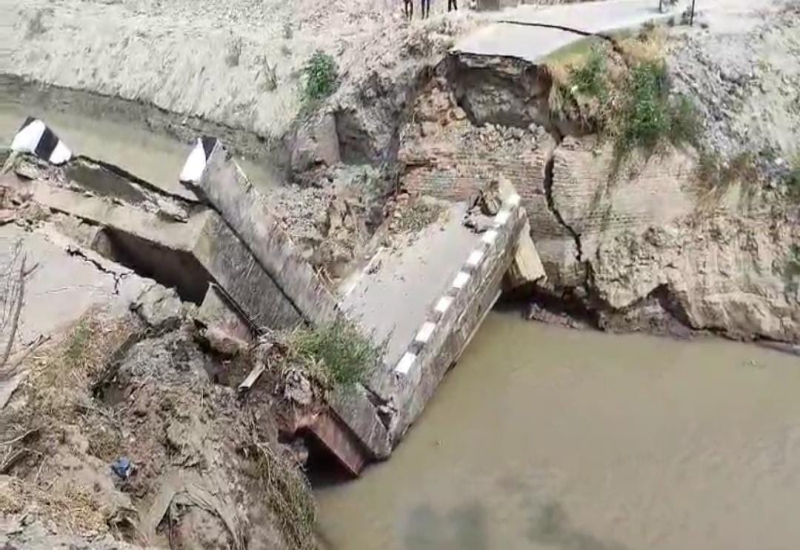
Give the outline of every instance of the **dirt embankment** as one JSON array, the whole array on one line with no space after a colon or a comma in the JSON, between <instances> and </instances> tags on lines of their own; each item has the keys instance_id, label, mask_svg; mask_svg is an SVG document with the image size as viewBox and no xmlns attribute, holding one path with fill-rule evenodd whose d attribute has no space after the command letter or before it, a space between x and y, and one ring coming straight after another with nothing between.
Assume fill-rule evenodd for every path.
<instances>
[{"instance_id":1,"label":"dirt embankment","mask_svg":"<svg viewBox=\"0 0 800 550\"><path fill-rule=\"evenodd\" d=\"M263 149L272 150L273 160L288 163L296 120L310 109L304 89L304 68L315 51L331 55L336 65L339 89L323 109L334 117L344 159L379 159L388 147L405 93L420 69L431 62L435 64L459 33L476 25L476 17L467 13L446 19L437 18L409 25L403 18L401 5L389 1L323 2L307 0L290 4L273 0L262 2L239 0L222 4L211 0L197 2L107 1L19 2L13 0L6 6L9 55L0 59L0 74L12 75L41 84L97 93L150 105L181 116L188 125L222 131L238 131L259 137L255 140L241 140L246 156L259 156ZM159 119L158 112L148 118Z\"/></svg>"},{"instance_id":2,"label":"dirt embankment","mask_svg":"<svg viewBox=\"0 0 800 550\"><path fill-rule=\"evenodd\" d=\"M542 307L586 315L593 325L609 329L686 333L699 329L735 337L800 342L800 311L797 292L799 227L797 145L800 141L800 115L796 91L800 82L800 64L797 60L800 17L793 6L778 4L737 18L737 24L671 29L658 46L659 58L667 57L669 95L662 107L675 112L675 122L641 115L645 110L623 108L629 99L610 89L581 95L580 86L592 86L592 69L564 74L562 59L547 69L514 59L455 56L416 103L414 122L405 129L399 157L406 170L401 180L411 189L451 198L466 198L474 188L474 175L508 178L518 187L531 220L531 231L548 275L548 284L537 289L533 317L552 320ZM612 58L606 69L611 80L630 73L621 91L635 95L640 106L662 94L658 65L625 66ZM683 117L681 94L693 104L694 117ZM642 120L664 129L665 141L649 140L655 133ZM554 97L551 81L562 77L562 96ZM624 162L620 162L620 143L626 146ZM635 48L649 51L649 43Z\"/></svg>"},{"instance_id":3,"label":"dirt embankment","mask_svg":"<svg viewBox=\"0 0 800 550\"><path fill-rule=\"evenodd\" d=\"M304 457L278 442L279 431L294 414L313 414L316 386L291 387L279 365L280 347L264 345L251 349L232 339L222 341L198 330L174 292L155 286L138 301L135 313L110 315L99 309L91 310L61 340L36 351L26 368L27 376L0 413L3 443L0 510L2 514L4 548L47 549L81 543L92 548L315 548L313 497L300 467ZM245 397L237 395L236 387L259 360L271 366Z\"/></svg>"}]
</instances>

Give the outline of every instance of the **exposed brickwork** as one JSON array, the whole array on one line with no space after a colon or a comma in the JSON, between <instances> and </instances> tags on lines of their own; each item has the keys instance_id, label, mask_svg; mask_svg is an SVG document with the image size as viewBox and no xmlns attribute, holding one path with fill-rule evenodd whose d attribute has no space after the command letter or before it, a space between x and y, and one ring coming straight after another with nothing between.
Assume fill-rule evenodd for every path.
<instances>
[{"instance_id":1,"label":"exposed brickwork","mask_svg":"<svg viewBox=\"0 0 800 550\"><path fill-rule=\"evenodd\" d=\"M401 182L411 193L425 194L449 200L466 200L481 187L493 179L504 177L512 183L521 197L523 206L528 214L534 239L564 238L569 236L547 209L544 184L546 158L554 146L552 138L541 130L537 132L491 125L476 127L467 118L463 110L456 105L448 93L435 86L426 93L421 94L416 104L414 121L407 126L401 140L399 160L405 166Z\"/></svg>"}]
</instances>

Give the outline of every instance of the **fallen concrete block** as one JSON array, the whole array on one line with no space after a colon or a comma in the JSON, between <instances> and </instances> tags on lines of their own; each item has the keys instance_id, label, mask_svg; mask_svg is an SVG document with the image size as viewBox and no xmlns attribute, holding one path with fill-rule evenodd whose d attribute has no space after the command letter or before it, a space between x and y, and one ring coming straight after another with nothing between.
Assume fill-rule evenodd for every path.
<instances>
[{"instance_id":1,"label":"fallen concrete block","mask_svg":"<svg viewBox=\"0 0 800 550\"><path fill-rule=\"evenodd\" d=\"M132 310L137 313L150 330L159 334L178 328L185 313L184 306L174 289L170 289L157 284L153 285L142 293L131 306Z\"/></svg>"},{"instance_id":2,"label":"fallen concrete block","mask_svg":"<svg viewBox=\"0 0 800 550\"><path fill-rule=\"evenodd\" d=\"M245 244L262 267L306 320L315 324L331 324L340 316L336 301L309 264L301 255L282 228L278 220L265 206L262 199L220 141L202 138L187 160L182 175L182 181L193 189L216 210Z\"/></svg>"},{"instance_id":3,"label":"fallen concrete block","mask_svg":"<svg viewBox=\"0 0 800 550\"><path fill-rule=\"evenodd\" d=\"M516 246L514 257L508 271L506 279L509 291L516 288L543 280L546 276L544 269L533 241L530 235L530 223L526 221Z\"/></svg>"},{"instance_id":4,"label":"fallen concrete block","mask_svg":"<svg viewBox=\"0 0 800 550\"><path fill-rule=\"evenodd\" d=\"M252 341L252 331L247 321L247 317L226 294L223 290L214 283L210 283L202 303L195 314L195 320L206 326L216 325L228 333L244 341Z\"/></svg>"},{"instance_id":5,"label":"fallen concrete block","mask_svg":"<svg viewBox=\"0 0 800 550\"><path fill-rule=\"evenodd\" d=\"M506 280L510 289L512 289L539 281L546 277L545 271L531 235L530 222L526 219L524 227L518 238L513 259L509 268ZM497 191L502 203L511 200L519 200L518 195L512 183L504 178L499 178Z\"/></svg>"}]
</instances>

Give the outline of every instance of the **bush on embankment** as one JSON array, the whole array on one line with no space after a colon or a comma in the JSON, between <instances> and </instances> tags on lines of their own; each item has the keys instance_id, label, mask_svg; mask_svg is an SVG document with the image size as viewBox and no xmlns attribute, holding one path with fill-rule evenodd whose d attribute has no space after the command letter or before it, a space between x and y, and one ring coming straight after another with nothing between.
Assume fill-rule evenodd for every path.
<instances>
[{"instance_id":1,"label":"bush on embankment","mask_svg":"<svg viewBox=\"0 0 800 550\"><path fill-rule=\"evenodd\" d=\"M699 146L702 126L691 98L672 92L667 66L662 56L659 34L649 31L638 36L620 40L614 48L608 43L588 43L586 48L574 51L568 59L554 61L550 66L554 79L551 95L551 109L567 118L576 119L614 145L615 171L632 152L640 151L649 157L667 143L675 147Z\"/></svg>"}]
</instances>

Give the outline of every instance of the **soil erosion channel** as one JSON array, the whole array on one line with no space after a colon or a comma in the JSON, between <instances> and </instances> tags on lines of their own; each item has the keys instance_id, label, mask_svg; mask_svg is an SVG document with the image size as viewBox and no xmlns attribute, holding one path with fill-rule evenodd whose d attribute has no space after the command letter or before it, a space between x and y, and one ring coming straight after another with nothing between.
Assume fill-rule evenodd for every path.
<instances>
[{"instance_id":1,"label":"soil erosion channel","mask_svg":"<svg viewBox=\"0 0 800 550\"><path fill-rule=\"evenodd\" d=\"M514 315L492 312L423 415L390 461L369 468L360 480L318 490L321 526L335 549L437 549L682 550L791 549L800 541L800 526L794 516L800 502L800 375L797 357L717 339L688 342L637 335L620 336L570 330L522 321Z\"/></svg>"}]
</instances>

